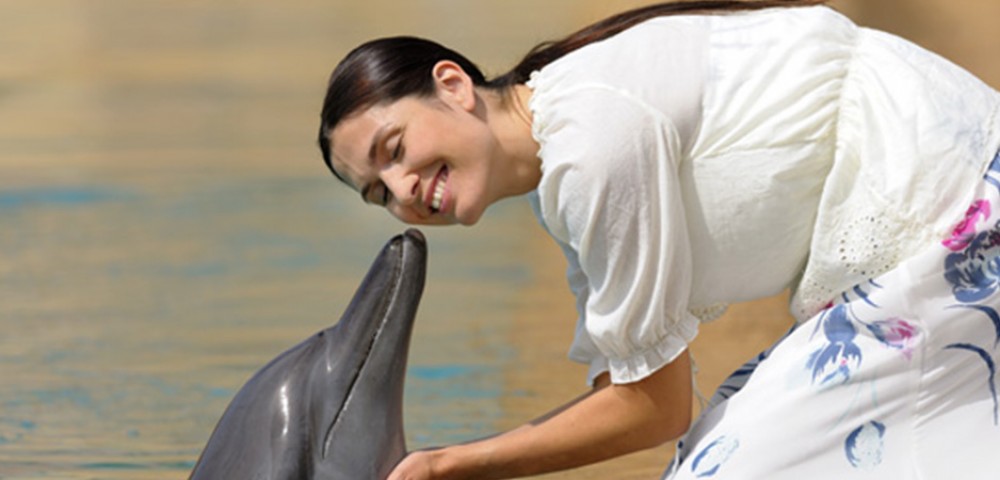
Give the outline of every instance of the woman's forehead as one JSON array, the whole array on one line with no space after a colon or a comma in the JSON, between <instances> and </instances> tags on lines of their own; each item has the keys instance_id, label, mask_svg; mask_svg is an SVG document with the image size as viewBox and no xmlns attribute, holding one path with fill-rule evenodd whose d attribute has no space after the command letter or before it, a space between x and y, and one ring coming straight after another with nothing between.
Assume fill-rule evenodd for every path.
<instances>
[{"instance_id":1,"label":"woman's forehead","mask_svg":"<svg viewBox=\"0 0 1000 480\"><path fill-rule=\"evenodd\" d=\"M375 106L362 112L350 116L342 120L331 132L330 137L333 149L337 156L350 159L360 155L367 155L370 142L374 133L384 122L384 115L379 115Z\"/></svg>"},{"instance_id":2,"label":"woman's forehead","mask_svg":"<svg viewBox=\"0 0 1000 480\"><path fill-rule=\"evenodd\" d=\"M358 188L357 182L370 163L370 153L377 134L386 124L384 115L376 111L377 107L372 107L358 114L345 118L330 133L332 161L335 168L353 187Z\"/></svg>"}]
</instances>

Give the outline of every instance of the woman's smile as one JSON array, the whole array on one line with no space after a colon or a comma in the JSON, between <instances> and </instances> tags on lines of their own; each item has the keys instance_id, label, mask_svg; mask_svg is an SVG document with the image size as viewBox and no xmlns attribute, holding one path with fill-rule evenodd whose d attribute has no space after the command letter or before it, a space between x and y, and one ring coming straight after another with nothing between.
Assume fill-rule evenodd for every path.
<instances>
[{"instance_id":1,"label":"woman's smile","mask_svg":"<svg viewBox=\"0 0 1000 480\"><path fill-rule=\"evenodd\" d=\"M439 213L443 212L450 202L446 202L446 194L450 193L447 182L448 178L448 170L447 166L442 166L438 173L432 181L431 186L427 193L430 197L429 201L424 202L429 205L432 213Z\"/></svg>"}]
</instances>

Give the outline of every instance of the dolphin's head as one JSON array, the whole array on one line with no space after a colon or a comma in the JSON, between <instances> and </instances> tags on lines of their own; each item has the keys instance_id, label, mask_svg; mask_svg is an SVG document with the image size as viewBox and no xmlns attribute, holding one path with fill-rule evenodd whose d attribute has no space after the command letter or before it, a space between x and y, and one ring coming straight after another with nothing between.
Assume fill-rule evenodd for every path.
<instances>
[{"instance_id":1,"label":"dolphin's head","mask_svg":"<svg viewBox=\"0 0 1000 480\"><path fill-rule=\"evenodd\" d=\"M194 479L342 479L346 480L383 479L405 454L402 418L402 397L409 341L426 273L426 244L422 233L412 229L390 240L380 252L339 322L278 356L253 376L236 395L219 422L190 477Z\"/></svg>"}]
</instances>

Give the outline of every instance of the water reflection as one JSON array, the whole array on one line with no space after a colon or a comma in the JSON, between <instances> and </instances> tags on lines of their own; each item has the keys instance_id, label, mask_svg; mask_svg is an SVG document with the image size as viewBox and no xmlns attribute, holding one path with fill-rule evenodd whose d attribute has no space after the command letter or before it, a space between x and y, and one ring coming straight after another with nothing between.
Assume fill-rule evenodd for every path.
<instances>
[{"instance_id":1,"label":"water reflection","mask_svg":"<svg viewBox=\"0 0 1000 480\"><path fill-rule=\"evenodd\" d=\"M383 241L404 229L385 215L359 205L354 193L338 186L325 170L313 146L319 100L328 70L348 48L372 36L405 33L431 36L462 48L493 73L514 61L529 46L601 15L644 2L580 0L477 2L450 0L327 2L317 0L218 2L113 0L28 2L0 1L0 189L0 376L0 478L184 478L235 390L267 360L337 319ZM519 199L493 208L477 229L426 229L430 251L428 282L414 337L406 395L407 430L411 448L461 441L516 425L579 393L584 372L564 360L574 321L559 254ZM782 329L781 301L743 306L704 331L700 357L706 389L730 367ZM664 448L614 464L546 478L653 478L671 454ZM975 1L961 0L955 10Z\"/></svg>"}]
</instances>

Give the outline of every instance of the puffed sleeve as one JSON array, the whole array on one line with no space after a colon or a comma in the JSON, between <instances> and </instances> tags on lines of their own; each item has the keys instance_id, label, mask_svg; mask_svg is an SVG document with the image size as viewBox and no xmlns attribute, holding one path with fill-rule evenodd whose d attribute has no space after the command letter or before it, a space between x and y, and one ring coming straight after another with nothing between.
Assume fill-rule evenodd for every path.
<instances>
[{"instance_id":1,"label":"puffed sleeve","mask_svg":"<svg viewBox=\"0 0 1000 480\"><path fill-rule=\"evenodd\" d=\"M678 178L678 165L682 150L676 129L666 116L626 92L598 84L577 86L546 97L545 115L535 119L535 135L541 145L543 176L536 193L537 213L550 234L562 245L569 263L568 280L577 300L579 319L570 358L591 365L589 380L608 370L614 384L639 381L675 359L696 335L698 321L687 309L692 275L690 248Z\"/></svg>"}]
</instances>

